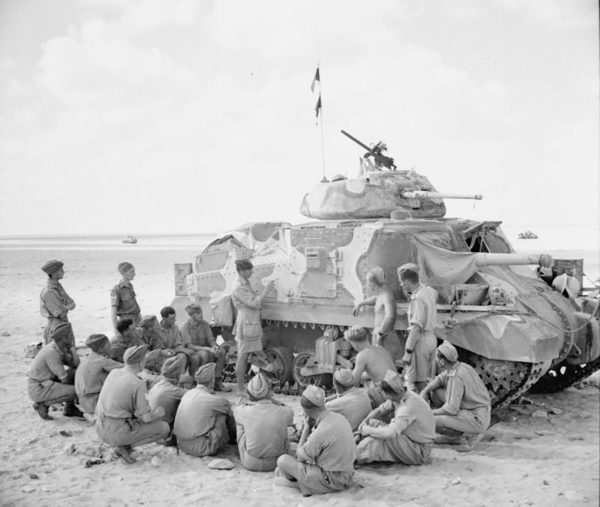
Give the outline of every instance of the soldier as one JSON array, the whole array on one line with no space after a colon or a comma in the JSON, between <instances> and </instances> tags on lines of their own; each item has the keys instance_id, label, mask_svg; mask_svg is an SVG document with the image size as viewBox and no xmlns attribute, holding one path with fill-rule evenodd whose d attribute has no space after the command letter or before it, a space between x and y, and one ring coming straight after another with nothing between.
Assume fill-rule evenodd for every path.
<instances>
[{"instance_id":1,"label":"soldier","mask_svg":"<svg viewBox=\"0 0 600 507\"><path fill-rule=\"evenodd\" d=\"M371 411L371 402L368 394L366 390L354 386L352 372L350 369L340 368L333 374L333 382L335 390L337 394L332 396L327 399L325 406L330 411L342 414L349 422L353 431L357 429L359 425Z\"/></svg>"},{"instance_id":2,"label":"soldier","mask_svg":"<svg viewBox=\"0 0 600 507\"><path fill-rule=\"evenodd\" d=\"M230 404L226 399L218 396L211 391L215 372L215 363L208 363L198 369L195 375L197 387L188 391L181 400L175 419L173 431L176 437L180 449L186 454L199 457L214 455L229 442L235 442L235 424L232 416Z\"/></svg>"},{"instance_id":3,"label":"soldier","mask_svg":"<svg viewBox=\"0 0 600 507\"><path fill-rule=\"evenodd\" d=\"M398 278L404 291L409 297L408 317L409 333L405 348L405 353L403 360L406 366L405 376L408 389L420 392L435 374L435 350L437 341L433 331L436 321L436 304L437 294L435 290L430 287L426 287L419 282L418 268L413 264L406 264L398 268Z\"/></svg>"},{"instance_id":4,"label":"soldier","mask_svg":"<svg viewBox=\"0 0 600 507\"><path fill-rule=\"evenodd\" d=\"M311 385L306 388L301 397L300 402L306 417L304 428L298 446L295 458L286 454L278 457L276 475L279 475L278 484L299 489L304 496L338 492L353 486L354 463L356 456L356 447L350 425L344 416L325 409L325 392L320 388ZM315 422L309 425L309 419Z\"/></svg>"},{"instance_id":5,"label":"soldier","mask_svg":"<svg viewBox=\"0 0 600 507\"><path fill-rule=\"evenodd\" d=\"M159 373L163 362L167 357L173 356L173 351L169 350L165 348L159 333L159 326L157 318L153 315L143 316L136 331L138 339L147 346L147 353L145 361L145 368L152 372Z\"/></svg>"},{"instance_id":6,"label":"soldier","mask_svg":"<svg viewBox=\"0 0 600 507\"><path fill-rule=\"evenodd\" d=\"M227 342L220 346L216 342L209 324L203 318L203 312L202 308L199 304L193 303L184 308L189 317L185 323L181 326L181 333L183 344L183 350L188 357L188 368L191 376L193 375L199 366L212 362L216 363L214 391L219 391L230 392L231 388L225 387L222 383L222 374L229 345Z\"/></svg>"},{"instance_id":7,"label":"soldier","mask_svg":"<svg viewBox=\"0 0 600 507\"><path fill-rule=\"evenodd\" d=\"M165 360L162 366L161 373L161 379L153 385L148 394L148 402L152 410L156 410L159 406L163 408L165 414L162 419L167 422L172 430L175 417L180 401L188 390L178 386L182 368L186 362L184 355L178 355ZM175 446L176 440L173 434L168 443Z\"/></svg>"},{"instance_id":8,"label":"soldier","mask_svg":"<svg viewBox=\"0 0 600 507\"><path fill-rule=\"evenodd\" d=\"M110 356L112 359L123 363L123 355L127 348L138 345L143 345L144 342L134 327L133 320L129 318L123 318L117 324L117 331L115 336L111 342L111 351Z\"/></svg>"},{"instance_id":9,"label":"soldier","mask_svg":"<svg viewBox=\"0 0 600 507\"><path fill-rule=\"evenodd\" d=\"M359 427L359 432L365 437L357 446L357 462L361 464L380 461L387 462L401 463L407 465L422 465L428 461L435 436L435 423L433 414L427 403L417 394L406 389L401 376L397 372L389 370L382 382L382 389L388 400L370 413ZM389 423L384 423L392 413L393 417Z\"/></svg>"},{"instance_id":10,"label":"soldier","mask_svg":"<svg viewBox=\"0 0 600 507\"><path fill-rule=\"evenodd\" d=\"M359 385L363 379L377 383L383 380L386 371L391 369L395 371L395 365L391 356L387 350L381 347L376 347L371 344L369 331L365 328L358 326L354 326L344 332L344 337L358 353L355 359L355 366L353 372L353 385Z\"/></svg>"},{"instance_id":11,"label":"soldier","mask_svg":"<svg viewBox=\"0 0 600 507\"><path fill-rule=\"evenodd\" d=\"M123 262L118 265L118 270L122 277L121 281L111 290L111 317L114 329L117 330L117 325L120 320L128 318L132 320L135 326L139 323L141 316L141 311L136 299L136 294L133 287L132 282L136 274L134 266L128 262Z\"/></svg>"},{"instance_id":12,"label":"soldier","mask_svg":"<svg viewBox=\"0 0 600 507\"><path fill-rule=\"evenodd\" d=\"M250 284L249 280L253 271L253 264L247 260L239 260L234 263L239 276L234 283L231 296L232 302L238 312L233 331L238 347L237 353L236 374L238 391L241 395L244 390L245 377L248 366L248 360L249 354L259 352L264 356L262 340L263 334L260 315L260 308L263 300L275 282L270 281L260 293L256 293Z\"/></svg>"},{"instance_id":13,"label":"soldier","mask_svg":"<svg viewBox=\"0 0 600 507\"><path fill-rule=\"evenodd\" d=\"M64 402L64 415L68 417L81 417L82 414L75 405L76 394L74 384L75 370L79 364L79 359L74 346L71 342L72 333L70 322L61 322L53 327L50 337L50 343L44 346L35 357L28 374L28 395L34 403L33 407L42 419L52 419L48 412L50 406L56 403Z\"/></svg>"},{"instance_id":14,"label":"soldier","mask_svg":"<svg viewBox=\"0 0 600 507\"><path fill-rule=\"evenodd\" d=\"M362 306L374 306L375 318L373 332L373 344L384 347L390 354L394 360L401 360L401 342L394 330L396 318L396 301L391 291L385 282L383 269L377 265L366 274L367 290L372 296L358 303L355 307L353 313L356 317L358 315Z\"/></svg>"},{"instance_id":15,"label":"soldier","mask_svg":"<svg viewBox=\"0 0 600 507\"><path fill-rule=\"evenodd\" d=\"M434 410L436 431L448 429L469 435L466 440L459 437L451 438L441 437L436 439L436 443L474 443L477 434L481 434L489 427L491 410L491 402L488 390L475 370L468 364L458 361L458 353L455 347L449 341L444 341L436 350L436 361L439 368L442 372L429 383L421 392L421 396L427 400L430 394L434 405L444 404ZM474 436L473 442L467 441Z\"/></svg>"},{"instance_id":16,"label":"soldier","mask_svg":"<svg viewBox=\"0 0 600 507\"><path fill-rule=\"evenodd\" d=\"M102 388L97 405L96 431L103 442L113 446L113 454L130 464L136 461L131 455L132 446L161 441L169 435L170 429L168 424L161 420L165 413L161 406L152 411L146 399L146 386L144 381L138 378L137 374L143 370L147 347L143 345L128 348L124 355L125 367L111 371Z\"/></svg>"},{"instance_id":17,"label":"soldier","mask_svg":"<svg viewBox=\"0 0 600 507\"><path fill-rule=\"evenodd\" d=\"M110 344L108 338L102 334L92 334L86 341L86 346L91 350L90 354L82 359L80 364L75 373L75 389L79 402L79 404L88 420L93 419L99 395L105 380L110 372L114 369L123 367L123 364L108 357L110 353Z\"/></svg>"},{"instance_id":18,"label":"soldier","mask_svg":"<svg viewBox=\"0 0 600 507\"><path fill-rule=\"evenodd\" d=\"M44 343L49 343L52 332L55 327L62 323L68 322L67 312L75 309L76 305L72 298L67 294L60 282L64 275L63 262L56 260L51 260L41 268L48 276L47 286L41 291L40 298L40 312L43 317L47 318L47 324L44 330ZM75 340L72 329L69 325L68 331L71 344L75 346Z\"/></svg>"},{"instance_id":19,"label":"soldier","mask_svg":"<svg viewBox=\"0 0 600 507\"><path fill-rule=\"evenodd\" d=\"M278 458L288 450L288 437L287 428L293 425L293 411L290 407L274 402L270 399L270 383L262 373L257 373L249 382L247 388L250 402L233 408L233 413L237 428L237 438L240 461L246 469L254 471L273 471L276 467Z\"/></svg>"}]
</instances>

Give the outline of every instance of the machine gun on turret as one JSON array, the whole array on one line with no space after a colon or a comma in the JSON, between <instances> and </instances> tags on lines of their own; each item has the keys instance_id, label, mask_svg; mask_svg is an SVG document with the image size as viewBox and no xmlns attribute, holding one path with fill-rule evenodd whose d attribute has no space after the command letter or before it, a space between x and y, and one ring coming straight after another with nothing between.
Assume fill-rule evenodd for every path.
<instances>
[{"instance_id":1,"label":"machine gun on turret","mask_svg":"<svg viewBox=\"0 0 600 507\"><path fill-rule=\"evenodd\" d=\"M381 170L383 166L391 170L396 170L396 166L394 163L394 159L383 154L383 151L387 151L387 145L381 141L377 143L372 147L369 147L365 144L342 129L340 132L360 146L367 150L367 152L364 156L365 160L372 156L376 169Z\"/></svg>"}]
</instances>

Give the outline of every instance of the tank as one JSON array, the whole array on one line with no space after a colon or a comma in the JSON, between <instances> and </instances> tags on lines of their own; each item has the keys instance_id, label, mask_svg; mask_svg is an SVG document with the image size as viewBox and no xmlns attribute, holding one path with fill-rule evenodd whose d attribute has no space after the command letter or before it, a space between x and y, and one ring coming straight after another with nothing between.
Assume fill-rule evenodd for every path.
<instances>
[{"instance_id":1,"label":"tank","mask_svg":"<svg viewBox=\"0 0 600 507\"><path fill-rule=\"evenodd\" d=\"M494 408L510 403L534 386L549 391L565 388L600 368L600 337L595 300L564 297L537 275L533 267L550 269L555 263L549 255L523 255L516 253L501 229L501 221L481 221L445 217L444 198L482 198L478 195L452 195L438 192L424 175L397 169L392 159L382 154L386 146L381 142L371 148L342 131L368 151L361 159L360 174L355 178L336 177L320 183L302 199L301 212L313 221L295 225L284 222L250 223L215 238L191 264L176 267L177 296L172 305L181 310L191 299L202 304L206 319L226 337L234 318L229 297L236 275L235 260L250 259L254 265L253 283L257 289L274 280L274 289L266 296L262 311L266 350L274 351L269 356L277 361L280 384L326 383L336 365L352 366L352 352L342 337L344 329L356 325L372 328L374 316L370 306L354 317L353 307L366 297L366 272L379 265L397 301L396 330L404 345L407 335L407 297L400 287L396 273L397 267L410 261L418 265L421 281L438 291L436 337L456 345L460 359L475 367L490 392Z\"/></svg>"}]
</instances>

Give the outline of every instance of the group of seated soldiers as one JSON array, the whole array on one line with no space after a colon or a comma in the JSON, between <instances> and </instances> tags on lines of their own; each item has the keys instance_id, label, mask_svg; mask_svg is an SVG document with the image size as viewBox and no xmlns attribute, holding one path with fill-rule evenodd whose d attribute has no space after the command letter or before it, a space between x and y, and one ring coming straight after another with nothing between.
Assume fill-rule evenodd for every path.
<instances>
[{"instance_id":1,"label":"group of seated soldiers","mask_svg":"<svg viewBox=\"0 0 600 507\"><path fill-rule=\"evenodd\" d=\"M490 398L485 386L473 368L459 361L457 350L448 342L443 342L436 350L436 362L440 373L419 393L409 390L384 348L371 345L369 330L357 327L346 330L345 337L358 352L354 371L342 368L335 371L333 381L336 394L327 397L322 389L311 385L304 390L300 402L304 415L301 435L296 445L293 410L273 398L271 380L260 371L247 384L247 395L237 406L215 393L215 386L220 386L216 345L210 349L212 355L200 355L193 366L193 383L190 389L181 386L190 369L190 356L206 350L185 349L191 342L171 343L161 349L154 342L138 343L139 336L145 332L157 339L156 319L144 318L140 323L141 331L133 332L125 322L119 325L120 333L111 343L105 335L92 335L85 341L91 353L79 360L72 342L69 322L56 326L50 336L51 340L35 357L29 373L29 394L39 415L47 420L49 405L65 402L65 415L79 415L75 403L89 416L94 415L96 431L101 440L111 446L113 455L129 463L136 462L131 452L134 446L155 442L174 445L190 456L210 456L220 453L228 443L237 444L242 466L253 471L276 471L278 484L298 488L304 495L319 494L343 490L351 486L355 466L373 462L386 462L419 465L428 463L433 442L447 442L449 429L461 435L480 434L488 428L490 419ZM147 382L138 377L148 362L153 369L161 358L160 377L154 379L148 393ZM170 309L163 309L161 328L172 314ZM186 307L191 320L198 313L194 304Z\"/></svg>"}]
</instances>

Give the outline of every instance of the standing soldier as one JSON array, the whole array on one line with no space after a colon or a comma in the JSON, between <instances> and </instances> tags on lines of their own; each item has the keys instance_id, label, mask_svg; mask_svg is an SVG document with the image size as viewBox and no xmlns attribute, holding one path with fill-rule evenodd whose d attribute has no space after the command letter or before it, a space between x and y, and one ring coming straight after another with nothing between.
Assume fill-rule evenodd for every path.
<instances>
[{"instance_id":1,"label":"standing soldier","mask_svg":"<svg viewBox=\"0 0 600 507\"><path fill-rule=\"evenodd\" d=\"M68 322L67 314L77 306L72 298L68 295L60 283L60 281L64 276L63 262L56 260L51 260L41 268L49 277L46 287L41 291L40 298L40 312L43 317L47 318L47 324L44 330L44 343L49 343L52 332L59 324ZM75 339L70 325L67 330L69 334L68 338L71 345L75 346Z\"/></svg>"},{"instance_id":2,"label":"standing soldier","mask_svg":"<svg viewBox=\"0 0 600 507\"><path fill-rule=\"evenodd\" d=\"M140 321L141 312L132 283L131 282L134 278L136 273L133 265L128 262L123 262L118 265L118 270L122 277L121 281L111 290L111 313L113 328L117 333L117 325L120 320L128 318L133 321L134 326L137 326Z\"/></svg>"},{"instance_id":3,"label":"standing soldier","mask_svg":"<svg viewBox=\"0 0 600 507\"><path fill-rule=\"evenodd\" d=\"M435 354L437 341L433 331L436 321L436 305L437 293L433 288L422 285L419 280L418 269L416 265L409 263L398 268L398 278L404 291L409 297L408 317L409 333L405 349L403 361L406 365L406 380L408 389L419 393L435 375Z\"/></svg>"}]
</instances>

